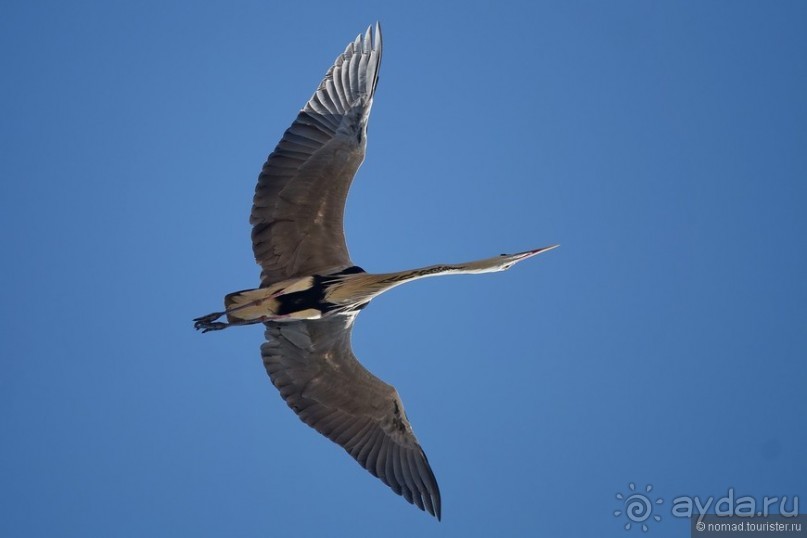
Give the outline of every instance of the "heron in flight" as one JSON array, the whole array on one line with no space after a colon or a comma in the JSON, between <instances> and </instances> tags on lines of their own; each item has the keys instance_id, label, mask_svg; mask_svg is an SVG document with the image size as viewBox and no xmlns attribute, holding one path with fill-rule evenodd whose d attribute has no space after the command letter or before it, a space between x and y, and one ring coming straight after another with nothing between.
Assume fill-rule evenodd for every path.
<instances>
[{"instance_id":1,"label":"heron in flight","mask_svg":"<svg viewBox=\"0 0 807 538\"><path fill-rule=\"evenodd\" d=\"M377 83L382 51L381 27L377 24L358 37L339 55L312 97L307 102L267 160L258 179L250 218L255 259L262 269L260 287L231 293L224 298L224 310L194 319L196 329L206 332L238 325L264 323L266 341L261 347L262 359L273 384L301 420L341 446L366 469L409 502L440 519L441 499L435 476L409 422L397 391L364 368L353 354L350 341L352 326L360 310L378 295L398 285L421 278L451 274L475 274L506 270L515 264L558 245L459 264L443 264L392 273L370 274L351 262L343 231L343 213L349 187L365 156L367 124Z\"/></svg>"}]
</instances>

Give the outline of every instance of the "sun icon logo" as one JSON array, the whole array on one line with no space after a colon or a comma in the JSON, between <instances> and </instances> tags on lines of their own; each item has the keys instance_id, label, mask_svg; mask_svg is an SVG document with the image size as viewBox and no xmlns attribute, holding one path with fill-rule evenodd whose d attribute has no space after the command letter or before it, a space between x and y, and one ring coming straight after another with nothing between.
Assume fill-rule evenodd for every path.
<instances>
[{"instance_id":1,"label":"sun icon logo","mask_svg":"<svg viewBox=\"0 0 807 538\"><path fill-rule=\"evenodd\" d=\"M654 505L660 505L664 502L662 498L657 498L652 501L649 495L653 488L653 486L649 484L645 487L644 492L637 492L635 484L631 482L628 485L630 492L623 495L622 493L616 493L616 498L623 503L623 510L614 510L613 515L618 517L624 514L628 521L624 526L625 530L629 531L633 524L641 525L642 531L646 532L649 530L648 523L651 519L660 522L662 518L657 514L653 514Z\"/></svg>"}]
</instances>

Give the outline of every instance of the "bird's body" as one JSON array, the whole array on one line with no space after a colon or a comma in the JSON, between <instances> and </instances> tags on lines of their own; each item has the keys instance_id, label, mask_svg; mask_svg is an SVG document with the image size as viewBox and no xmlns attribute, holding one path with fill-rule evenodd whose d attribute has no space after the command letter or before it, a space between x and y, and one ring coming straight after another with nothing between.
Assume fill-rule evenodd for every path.
<instances>
[{"instance_id":1,"label":"bird's body","mask_svg":"<svg viewBox=\"0 0 807 538\"><path fill-rule=\"evenodd\" d=\"M270 378L288 404L302 420L347 450L361 465L410 502L440 518L441 502L436 480L407 419L398 392L363 368L350 350L350 332L358 312L379 294L411 280L447 274L473 274L500 271L555 246L457 264L444 264L391 273L371 274L351 262L343 233L343 211L350 183L364 158L367 122L377 82L382 49L380 28L377 24L374 35L371 29L348 45L266 162L258 181L251 215L253 250L262 270L260 287L231 293L225 297L225 310L195 319L195 327L205 332L235 325L265 323L267 341L260 350ZM228 321L216 321L224 315Z\"/></svg>"},{"instance_id":2,"label":"bird's body","mask_svg":"<svg viewBox=\"0 0 807 538\"><path fill-rule=\"evenodd\" d=\"M348 314L358 311L383 292L410 281L428 277L450 274L478 274L505 270L517 262L556 247L552 246L512 255L503 254L497 257L460 264L444 264L390 273L370 274L356 266L331 274L298 277L256 289L242 290L225 296L225 311L211 314L195 320L197 329L206 331L223 329L230 325L244 325L258 323L321 319L328 316ZM225 314L228 323L214 321Z\"/></svg>"}]
</instances>

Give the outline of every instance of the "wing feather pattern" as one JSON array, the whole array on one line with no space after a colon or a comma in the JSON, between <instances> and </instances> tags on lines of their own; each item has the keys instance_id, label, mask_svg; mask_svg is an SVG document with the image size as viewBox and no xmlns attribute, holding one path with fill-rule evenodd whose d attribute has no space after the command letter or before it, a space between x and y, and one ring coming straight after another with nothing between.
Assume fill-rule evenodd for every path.
<instances>
[{"instance_id":1,"label":"wing feather pattern","mask_svg":"<svg viewBox=\"0 0 807 538\"><path fill-rule=\"evenodd\" d=\"M257 262L262 268L261 285L265 286L289 278L337 271L352 265L343 233L343 213L348 190L355 174L364 159L366 144L366 128L377 83L382 50L380 25L376 24L374 33L369 27L364 35L360 35L339 55L314 94L300 112L264 165L256 187L251 215L253 251Z\"/></svg>"},{"instance_id":2,"label":"wing feather pattern","mask_svg":"<svg viewBox=\"0 0 807 538\"><path fill-rule=\"evenodd\" d=\"M266 331L267 342L261 348L264 363L271 380L287 403L302 421L341 446L367 470L408 501L440 519L441 507L439 488L426 456L419 444L404 411L403 404L396 390L373 375L360 364L351 350L350 337L354 316L336 316L324 319L283 323L268 323Z\"/></svg>"}]
</instances>

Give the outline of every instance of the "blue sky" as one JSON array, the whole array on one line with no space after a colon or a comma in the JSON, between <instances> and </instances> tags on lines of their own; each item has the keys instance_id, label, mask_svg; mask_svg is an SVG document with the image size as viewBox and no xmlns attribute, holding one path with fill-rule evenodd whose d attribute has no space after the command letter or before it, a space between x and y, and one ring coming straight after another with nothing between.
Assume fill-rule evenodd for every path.
<instances>
[{"instance_id":1,"label":"blue sky","mask_svg":"<svg viewBox=\"0 0 807 538\"><path fill-rule=\"evenodd\" d=\"M650 521L648 536L685 536L688 523L669 514L674 497L797 496L807 506L807 238L807 5L802 2L410 2L392 6L363 2L15 2L5 6L0 21L0 121L2 284L0 499L2 536L542 536L630 536L617 494L651 485L661 522ZM392 494L337 447L299 422L271 385L260 362L260 327L200 335L190 319L218 308L225 293L257 285L247 218L260 165L346 43L378 19L384 27L384 60L369 130L368 156L348 199L346 230L353 261L375 272L485 257L558 243L563 247L499 274L424 280L389 292L363 311L354 330L354 350L371 371L397 387L444 494L441 524Z\"/></svg>"}]
</instances>

